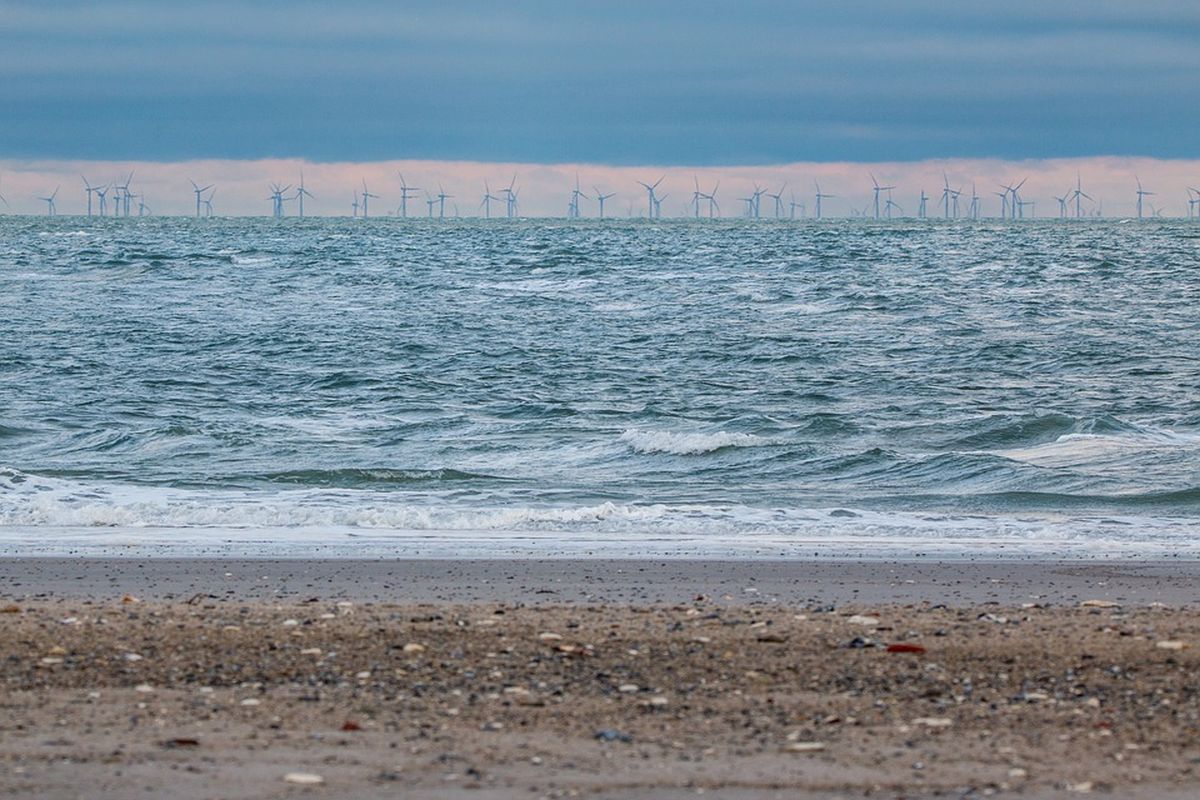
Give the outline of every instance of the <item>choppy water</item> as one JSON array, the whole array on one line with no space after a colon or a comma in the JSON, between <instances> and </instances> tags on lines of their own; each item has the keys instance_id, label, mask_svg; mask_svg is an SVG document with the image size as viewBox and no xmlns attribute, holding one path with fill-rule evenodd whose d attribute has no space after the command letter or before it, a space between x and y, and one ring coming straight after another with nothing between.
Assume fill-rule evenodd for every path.
<instances>
[{"instance_id":1,"label":"choppy water","mask_svg":"<svg viewBox=\"0 0 1200 800\"><path fill-rule=\"evenodd\" d=\"M0 217L0 540L10 551L104 543L204 545L251 540L288 551L326 545L396 553L466 548L630 548L798 552L846 541L863 550L1019 548L1196 554L1200 514L1200 226L1183 223L830 224L477 222L21 219Z\"/></svg>"}]
</instances>

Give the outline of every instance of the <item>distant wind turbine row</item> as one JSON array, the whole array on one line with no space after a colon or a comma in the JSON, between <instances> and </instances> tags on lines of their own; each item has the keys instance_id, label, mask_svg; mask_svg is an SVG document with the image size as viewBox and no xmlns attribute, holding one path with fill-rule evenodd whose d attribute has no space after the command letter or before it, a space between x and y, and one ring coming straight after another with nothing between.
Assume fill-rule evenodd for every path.
<instances>
[{"instance_id":1,"label":"distant wind turbine row","mask_svg":"<svg viewBox=\"0 0 1200 800\"><path fill-rule=\"evenodd\" d=\"M134 199L138 201L136 215L140 217L152 214L143 194L132 191L133 171L123 179L95 185L82 175L88 217L132 216ZM752 193L740 198L743 218L763 219L762 197L771 199L770 216L777 220L807 218L807 206L792 190L785 201L786 181L773 193L755 183ZM973 181L967 196L963 185L953 186L945 171L937 209L943 219L982 219L982 200ZM896 185L879 181L874 173L868 173L872 201L864 208L852 208L852 216L891 219L905 214L904 207L895 199ZM1036 201L1026 199L1020 194L1028 178L999 184L989 193L999 199L999 219L1022 220L1036 217ZM1103 216L1103 204L1083 190L1082 177L1077 174L1076 184L1060 196L1055 194L1059 219ZM302 170L297 184L270 183L271 216L285 218L289 203L295 203L299 218L305 217L304 200L316 198L307 188ZM520 216L518 180L515 174L507 186L494 193L487 180L477 211L490 220L494 204L501 204L506 219ZM578 173L568 194L566 218L575 219L585 217L583 202L596 202L598 218L605 218L605 203L618 195L593 184L591 196L582 190ZM712 219L722 216L717 196L721 184L718 180L709 191L703 191L696 176L691 198L679 216ZM670 195L658 193L665 175L652 182L635 181L645 192L645 218L662 219L664 203ZM191 179L195 217L213 217L215 184L201 186ZM1135 207L1138 220L1163 216L1149 198L1157 196L1136 177ZM369 218L371 200L380 200L380 195L370 192L365 178L352 194L351 217ZM455 199L439 183L437 194L424 191L427 218L445 219L447 215L447 200ZM400 204L391 215L409 218L409 200L417 198L420 187L409 185L400 173ZM823 191L819 182L813 181L813 219L823 219L825 202L838 196ZM1187 187L1187 218L1200 220L1200 188ZM57 200L60 187L37 199L45 204L46 215L58 215ZM922 188L916 200L916 218L928 219L930 197ZM451 216L459 216L457 204L451 203ZM9 209L8 200L0 193L0 204ZM634 216L634 205L629 203L629 215Z\"/></svg>"}]
</instances>

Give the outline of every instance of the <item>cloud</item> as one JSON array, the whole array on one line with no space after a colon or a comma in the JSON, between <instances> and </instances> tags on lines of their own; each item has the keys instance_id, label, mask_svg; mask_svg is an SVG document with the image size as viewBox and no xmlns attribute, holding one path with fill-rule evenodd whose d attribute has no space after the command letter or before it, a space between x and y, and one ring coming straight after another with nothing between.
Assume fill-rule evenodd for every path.
<instances>
[{"instance_id":1,"label":"cloud","mask_svg":"<svg viewBox=\"0 0 1200 800\"><path fill-rule=\"evenodd\" d=\"M837 4L771 0L580 4L530 0L514 2L255 2L0 2L0 100L6 112L0 131L0 157L158 160L300 158L316 161L414 159L626 164L737 164L962 157L1043 158L1106 154L1183 158L1197 156L1194 132L1200 125L1200 5L1190 2L1127 3L1114 0L1013 0L1001 5L870 0Z\"/></svg>"}]
</instances>

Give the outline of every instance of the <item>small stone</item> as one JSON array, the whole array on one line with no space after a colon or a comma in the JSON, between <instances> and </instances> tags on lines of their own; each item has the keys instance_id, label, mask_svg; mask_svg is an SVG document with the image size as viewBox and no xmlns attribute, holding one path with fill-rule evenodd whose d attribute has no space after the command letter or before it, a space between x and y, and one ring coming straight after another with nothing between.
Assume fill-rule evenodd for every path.
<instances>
[{"instance_id":1,"label":"small stone","mask_svg":"<svg viewBox=\"0 0 1200 800\"><path fill-rule=\"evenodd\" d=\"M1016 779L1022 779L1026 778L1028 774L1026 770L1018 767L1014 767L1009 769L1007 774L1009 778Z\"/></svg>"},{"instance_id":2,"label":"small stone","mask_svg":"<svg viewBox=\"0 0 1200 800\"><path fill-rule=\"evenodd\" d=\"M632 735L613 729L602 729L595 732L594 739L605 742L618 742L631 743L633 739Z\"/></svg>"},{"instance_id":3,"label":"small stone","mask_svg":"<svg viewBox=\"0 0 1200 800\"><path fill-rule=\"evenodd\" d=\"M1080 607L1089 608L1119 608L1120 604L1112 601L1097 599L1091 599L1080 602Z\"/></svg>"},{"instance_id":4,"label":"small stone","mask_svg":"<svg viewBox=\"0 0 1200 800\"><path fill-rule=\"evenodd\" d=\"M63 658L59 657L43 657L40 663L44 665L54 665L63 663Z\"/></svg>"},{"instance_id":5,"label":"small stone","mask_svg":"<svg viewBox=\"0 0 1200 800\"><path fill-rule=\"evenodd\" d=\"M1186 642L1178 640L1161 640L1156 642L1156 648L1160 649L1176 651L1185 649L1188 646Z\"/></svg>"},{"instance_id":6,"label":"small stone","mask_svg":"<svg viewBox=\"0 0 1200 800\"><path fill-rule=\"evenodd\" d=\"M148 684L140 684L134 688L134 691L141 693L151 693L155 691L154 687Z\"/></svg>"},{"instance_id":7,"label":"small stone","mask_svg":"<svg viewBox=\"0 0 1200 800\"><path fill-rule=\"evenodd\" d=\"M547 642L555 642L560 641L564 638L559 634L551 632L542 632L537 635L538 641Z\"/></svg>"},{"instance_id":8,"label":"small stone","mask_svg":"<svg viewBox=\"0 0 1200 800\"><path fill-rule=\"evenodd\" d=\"M124 604L128 604L139 603L141 602L140 598L130 594L125 594L122 598L121 602Z\"/></svg>"},{"instance_id":9,"label":"small stone","mask_svg":"<svg viewBox=\"0 0 1200 800\"><path fill-rule=\"evenodd\" d=\"M886 651L890 653L922 654L926 652L926 648L922 645L910 643L895 643L887 645Z\"/></svg>"},{"instance_id":10,"label":"small stone","mask_svg":"<svg viewBox=\"0 0 1200 800\"><path fill-rule=\"evenodd\" d=\"M313 647L311 648L305 648L300 650L300 655L321 655L323 651L319 648Z\"/></svg>"},{"instance_id":11,"label":"small stone","mask_svg":"<svg viewBox=\"0 0 1200 800\"><path fill-rule=\"evenodd\" d=\"M787 641L786 637L779 634L770 633L758 636L757 638L757 642L762 643L774 643L779 644L784 643Z\"/></svg>"},{"instance_id":12,"label":"small stone","mask_svg":"<svg viewBox=\"0 0 1200 800\"><path fill-rule=\"evenodd\" d=\"M1065 788L1068 792L1079 793L1091 793L1094 788L1094 783L1091 781L1083 781L1078 783L1068 783Z\"/></svg>"},{"instance_id":13,"label":"small stone","mask_svg":"<svg viewBox=\"0 0 1200 800\"><path fill-rule=\"evenodd\" d=\"M250 707L259 706L261 703L261 701L255 698L246 698L248 699L243 699L240 703L241 706Z\"/></svg>"},{"instance_id":14,"label":"small stone","mask_svg":"<svg viewBox=\"0 0 1200 800\"><path fill-rule=\"evenodd\" d=\"M285 619L281 624L285 627L294 627L300 624L298 620L294 619Z\"/></svg>"},{"instance_id":15,"label":"small stone","mask_svg":"<svg viewBox=\"0 0 1200 800\"><path fill-rule=\"evenodd\" d=\"M622 693L635 693L639 691L639 687L635 684L623 684L618 687L618 691Z\"/></svg>"},{"instance_id":16,"label":"small stone","mask_svg":"<svg viewBox=\"0 0 1200 800\"><path fill-rule=\"evenodd\" d=\"M286 783L301 785L320 785L324 783L324 778L318 774L298 772L292 772L285 775L283 779Z\"/></svg>"},{"instance_id":17,"label":"small stone","mask_svg":"<svg viewBox=\"0 0 1200 800\"><path fill-rule=\"evenodd\" d=\"M352 720L346 720L342 725L340 729L344 732L354 732L361 731L362 729L360 724Z\"/></svg>"},{"instance_id":18,"label":"small stone","mask_svg":"<svg viewBox=\"0 0 1200 800\"><path fill-rule=\"evenodd\" d=\"M3 606L0 610L0 613L11 614L16 614L22 612L19 606L11 604Z\"/></svg>"},{"instance_id":19,"label":"small stone","mask_svg":"<svg viewBox=\"0 0 1200 800\"><path fill-rule=\"evenodd\" d=\"M849 617L847 621L850 624L869 626L879 625L880 619L876 617L865 615L860 615L856 614Z\"/></svg>"},{"instance_id":20,"label":"small stone","mask_svg":"<svg viewBox=\"0 0 1200 800\"><path fill-rule=\"evenodd\" d=\"M143 658L140 654L134 653L126 653L123 658L127 661L131 662L135 662L143 660Z\"/></svg>"},{"instance_id":21,"label":"small stone","mask_svg":"<svg viewBox=\"0 0 1200 800\"><path fill-rule=\"evenodd\" d=\"M941 728L950 727L953 723L951 719L946 717L925 717L912 720L912 725L921 726L932 728Z\"/></svg>"},{"instance_id":22,"label":"small stone","mask_svg":"<svg viewBox=\"0 0 1200 800\"><path fill-rule=\"evenodd\" d=\"M819 752L825 749L825 743L818 741L794 741L788 743L782 748L785 752L802 753L806 753Z\"/></svg>"},{"instance_id":23,"label":"small stone","mask_svg":"<svg viewBox=\"0 0 1200 800\"><path fill-rule=\"evenodd\" d=\"M418 654L426 652L426 647L419 643L406 643L403 647L403 652L407 654Z\"/></svg>"}]
</instances>

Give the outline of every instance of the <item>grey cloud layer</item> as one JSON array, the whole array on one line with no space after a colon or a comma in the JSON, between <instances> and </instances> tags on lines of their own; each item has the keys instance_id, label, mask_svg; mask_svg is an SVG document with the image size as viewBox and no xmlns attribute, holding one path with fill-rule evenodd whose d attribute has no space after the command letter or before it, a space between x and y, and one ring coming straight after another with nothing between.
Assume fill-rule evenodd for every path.
<instances>
[{"instance_id":1,"label":"grey cloud layer","mask_svg":"<svg viewBox=\"0 0 1200 800\"><path fill-rule=\"evenodd\" d=\"M1049 157L1105 153L1181 157L1196 156L1200 114L1200 4L1189 2L1007 2L1002 8L938 2L688 2L344 3L0 2L0 157L170 158L294 156L315 159L451 158L561 162L699 164L928 158L954 156Z\"/></svg>"}]
</instances>

